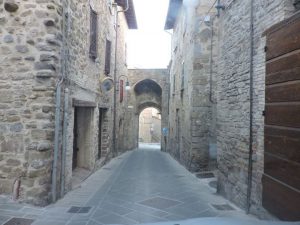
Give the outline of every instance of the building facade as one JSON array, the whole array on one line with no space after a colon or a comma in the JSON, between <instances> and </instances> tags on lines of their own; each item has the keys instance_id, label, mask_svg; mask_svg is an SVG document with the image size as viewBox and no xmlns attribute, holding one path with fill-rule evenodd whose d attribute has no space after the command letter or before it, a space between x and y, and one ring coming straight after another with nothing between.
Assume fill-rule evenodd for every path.
<instances>
[{"instance_id":1,"label":"building facade","mask_svg":"<svg viewBox=\"0 0 300 225\"><path fill-rule=\"evenodd\" d=\"M215 132L215 102L213 90L211 88L213 82L212 78L216 72L212 58L216 53L216 48L211 48L217 44L216 30L216 22L212 23L213 18L205 18L209 21L204 21L207 11L211 5L211 1L182 1L171 1L165 29L173 29L172 42L172 57L170 67L170 75L169 80L170 84L169 123L169 141L168 151L179 161L192 171L196 172L214 169L215 154L214 151L216 145Z\"/></svg>"},{"instance_id":2,"label":"building facade","mask_svg":"<svg viewBox=\"0 0 300 225\"><path fill-rule=\"evenodd\" d=\"M137 28L133 3L129 0L129 7L122 1L75 1L71 0L61 1L13 1L5 0L0 2L0 80L1 84L0 111L0 193L10 194L14 190L14 197L33 204L44 205L61 197L72 188L72 179L76 174L76 169L84 169L91 173L116 154L113 149L113 125L117 118L113 113L119 105L114 103L114 93L113 86L119 82L119 76L127 74L125 37L127 29L133 29Z\"/></svg>"},{"instance_id":3,"label":"building facade","mask_svg":"<svg viewBox=\"0 0 300 225\"><path fill-rule=\"evenodd\" d=\"M285 89L291 80L277 78L284 75L292 76L298 64L294 62L299 44L299 25L298 16L299 2L291 0L269 1L247 0L242 1L228 0L216 1L217 10L210 1L187 1L171 0L165 29L173 29L173 50L170 74L170 89L174 96L170 98L170 140L175 143L180 143L180 148L171 147L168 151L190 170L194 171L192 156L196 152L199 158L196 162L196 169L205 170L209 164L213 152L217 151L217 164L218 192L225 196L233 202L247 211L263 217L275 216L284 220L299 220L299 212L292 208L299 208L299 154L293 151L299 144L298 116L292 114L297 110L297 106L285 107L290 101L297 105L298 99L279 96L286 96L289 89L293 96L298 95L291 86ZM281 111L287 113L292 119L279 119ZM278 47L281 52L274 54L275 45L282 46L278 43L285 43L284 47ZM186 78L187 88L183 85ZM285 198L290 199L287 204ZM287 153L282 153L284 148Z\"/></svg>"}]
</instances>

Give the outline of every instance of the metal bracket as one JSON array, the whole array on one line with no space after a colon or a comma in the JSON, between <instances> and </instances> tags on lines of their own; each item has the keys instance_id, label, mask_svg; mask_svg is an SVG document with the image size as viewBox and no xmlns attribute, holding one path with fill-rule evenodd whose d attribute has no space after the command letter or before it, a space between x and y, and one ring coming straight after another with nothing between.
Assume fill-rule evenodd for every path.
<instances>
[{"instance_id":1,"label":"metal bracket","mask_svg":"<svg viewBox=\"0 0 300 225\"><path fill-rule=\"evenodd\" d=\"M220 0L218 0L217 5L215 7L217 10L218 11L217 16L219 17L220 16L220 12L221 10L225 10L225 5L222 5L220 2Z\"/></svg>"}]
</instances>

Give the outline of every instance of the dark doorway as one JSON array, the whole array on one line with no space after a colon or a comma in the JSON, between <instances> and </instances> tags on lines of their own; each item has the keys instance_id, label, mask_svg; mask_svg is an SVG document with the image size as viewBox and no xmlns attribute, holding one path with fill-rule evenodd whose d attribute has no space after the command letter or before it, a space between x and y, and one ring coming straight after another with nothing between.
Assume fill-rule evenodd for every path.
<instances>
[{"instance_id":1,"label":"dark doorway","mask_svg":"<svg viewBox=\"0 0 300 225\"><path fill-rule=\"evenodd\" d=\"M90 171L93 167L93 163L94 159L92 158L93 152L93 145L91 144L93 140L93 113L94 109L91 107L74 107L74 123L73 136L74 134L73 143L73 159L72 166L73 170L77 168L83 168Z\"/></svg>"},{"instance_id":2,"label":"dark doorway","mask_svg":"<svg viewBox=\"0 0 300 225\"><path fill-rule=\"evenodd\" d=\"M77 144L78 136L78 109L79 108L75 107L74 112L74 120L73 135L74 139L73 137L73 156L72 167L73 171L77 166L78 156L78 151L79 149Z\"/></svg>"},{"instance_id":3,"label":"dark doorway","mask_svg":"<svg viewBox=\"0 0 300 225\"><path fill-rule=\"evenodd\" d=\"M179 109L176 109L176 155L177 159L180 159L180 140L181 132L180 128L181 130L180 120Z\"/></svg>"},{"instance_id":4,"label":"dark doorway","mask_svg":"<svg viewBox=\"0 0 300 225\"><path fill-rule=\"evenodd\" d=\"M103 134L103 129L104 121L106 114L107 109L103 108L100 108L99 111L99 116L98 133L98 158L99 160L102 156L102 150Z\"/></svg>"}]
</instances>

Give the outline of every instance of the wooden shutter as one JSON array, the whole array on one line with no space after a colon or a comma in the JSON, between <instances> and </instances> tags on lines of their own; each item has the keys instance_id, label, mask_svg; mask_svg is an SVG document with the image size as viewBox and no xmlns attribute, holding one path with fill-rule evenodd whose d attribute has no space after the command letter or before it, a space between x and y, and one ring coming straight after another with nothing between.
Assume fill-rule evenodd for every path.
<instances>
[{"instance_id":1,"label":"wooden shutter","mask_svg":"<svg viewBox=\"0 0 300 225\"><path fill-rule=\"evenodd\" d=\"M300 12L293 17L276 25L267 32L266 61L266 98L265 121L265 143L264 162L263 189L263 206L274 215L283 220L289 220L296 221L300 220L300 136Z\"/></svg>"},{"instance_id":2,"label":"wooden shutter","mask_svg":"<svg viewBox=\"0 0 300 225\"><path fill-rule=\"evenodd\" d=\"M105 62L105 74L108 75L110 74L110 70L111 58L111 41L107 40L106 41L106 47Z\"/></svg>"},{"instance_id":3,"label":"wooden shutter","mask_svg":"<svg viewBox=\"0 0 300 225\"><path fill-rule=\"evenodd\" d=\"M124 81L122 80L120 80L120 102L123 102L124 94Z\"/></svg>"},{"instance_id":4,"label":"wooden shutter","mask_svg":"<svg viewBox=\"0 0 300 225\"><path fill-rule=\"evenodd\" d=\"M96 12L91 8L90 9L90 49L89 54L91 59L95 60L97 57L97 50L98 46L97 42L98 36L98 17Z\"/></svg>"}]
</instances>

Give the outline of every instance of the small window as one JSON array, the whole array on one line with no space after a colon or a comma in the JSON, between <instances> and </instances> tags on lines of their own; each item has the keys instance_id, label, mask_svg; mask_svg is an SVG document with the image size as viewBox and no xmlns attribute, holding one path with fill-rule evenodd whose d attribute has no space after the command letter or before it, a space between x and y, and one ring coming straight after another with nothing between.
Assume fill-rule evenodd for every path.
<instances>
[{"instance_id":1,"label":"small window","mask_svg":"<svg viewBox=\"0 0 300 225\"><path fill-rule=\"evenodd\" d=\"M128 64L128 55L127 44L125 44L125 54L124 52L125 56L125 66L129 65Z\"/></svg>"},{"instance_id":2,"label":"small window","mask_svg":"<svg viewBox=\"0 0 300 225\"><path fill-rule=\"evenodd\" d=\"M90 9L90 49L89 54L90 58L94 61L96 60L98 53L97 55L98 42L98 16L96 12L91 8Z\"/></svg>"},{"instance_id":3,"label":"small window","mask_svg":"<svg viewBox=\"0 0 300 225\"><path fill-rule=\"evenodd\" d=\"M174 73L173 80L173 96L175 95L176 85L175 87L176 78L175 80L175 75Z\"/></svg>"},{"instance_id":4,"label":"small window","mask_svg":"<svg viewBox=\"0 0 300 225\"><path fill-rule=\"evenodd\" d=\"M181 91L185 90L184 89L185 74L185 63L183 60L182 64L182 68L181 81Z\"/></svg>"},{"instance_id":5,"label":"small window","mask_svg":"<svg viewBox=\"0 0 300 225\"><path fill-rule=\"evenodd\" d=\"M105 61L105 71L104 71L106 75L109 75L110 74L111 54L111 41L107 40L106 41L106 46Z\"/></svg>"}]
</instances>

